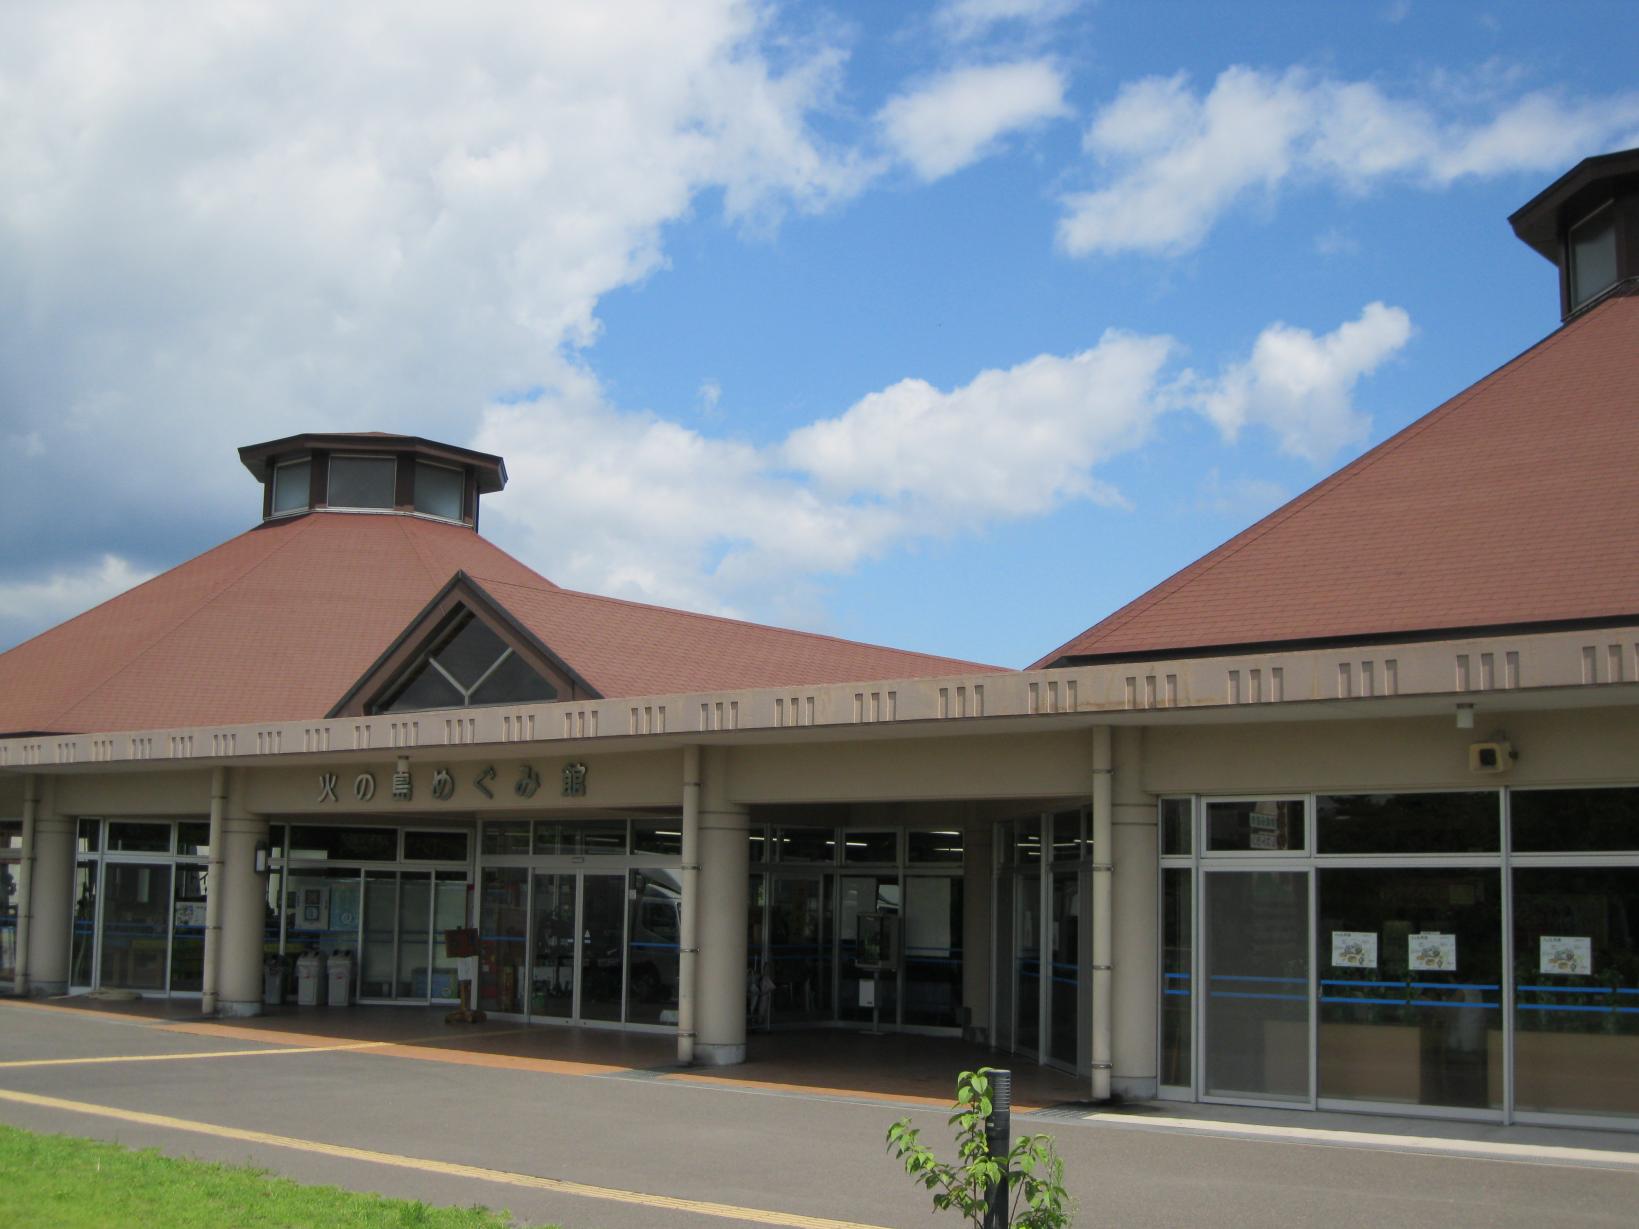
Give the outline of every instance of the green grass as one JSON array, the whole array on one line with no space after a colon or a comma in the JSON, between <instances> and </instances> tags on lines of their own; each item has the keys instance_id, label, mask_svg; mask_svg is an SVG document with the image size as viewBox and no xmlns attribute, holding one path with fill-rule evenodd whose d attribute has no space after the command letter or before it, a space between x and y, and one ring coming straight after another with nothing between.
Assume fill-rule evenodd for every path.
<instances>
[{"instance_id":1,"label":"green grass","mask_svg":"<svg viewBox=\"0 0 1639 1229\"><path fill-rule=\"evenodd\" d=\"M170 1158L155 1150L134 1151L114 1144L62 1136L40 1135L0 1125L0 1220L10 1229L316 1229L508 1229L511 1219L482 1207L448 1208L322 1186L305 1186L255 1168Z\"/></svg>"}]
</instances>

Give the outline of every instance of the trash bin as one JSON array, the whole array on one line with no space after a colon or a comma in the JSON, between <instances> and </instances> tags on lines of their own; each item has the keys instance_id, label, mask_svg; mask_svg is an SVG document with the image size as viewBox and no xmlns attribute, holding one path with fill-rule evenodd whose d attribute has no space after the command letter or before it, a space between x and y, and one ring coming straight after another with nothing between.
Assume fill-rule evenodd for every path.
<instances>
[{"instance_id":1,"label":"trash bin","mask_svg":"<svg viewBox=\"0 0 1639 1229\"><path fill-rule=\"evenodd\" d=\"M296 961L297 1001L298 1006L317 1006L319 1002L319 992L322 957L315 951L309 951L302 954Z\"/></svg>"},{"instance_id":2,"label":"trash bin","mask_svg":"<svg viewBox=\"0 0 1639 1229\"><path fill-rule=\"evenodd\" d=\"M286 965L281 957L274 956L268 958L264 963L263 1004L271 1006L283 1005L284 999Z\"/></svg>"},{"instance_id":3,"label":"trash bin","mask_svg":"<svg viewBox=\"0 0 1639 1229\"><path fill-rule=\"evenodd\" d=\"M332 1007L345 1007L350 1005L351 996L353 963L350 954L338 952L330 956L327 962L328 988L327 1004Z\"/></svg>"}]
</instances>

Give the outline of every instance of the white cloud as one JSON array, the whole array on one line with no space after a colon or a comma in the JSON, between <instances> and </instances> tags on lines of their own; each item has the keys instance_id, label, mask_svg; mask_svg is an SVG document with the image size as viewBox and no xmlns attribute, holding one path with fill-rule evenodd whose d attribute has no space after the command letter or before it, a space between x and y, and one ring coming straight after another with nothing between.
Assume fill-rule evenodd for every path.
<instances>
[{"instance_id":1,"label":"white cloud","mask_svg":"<svg viewBox=\"0 0 1639 1229\"><path fill-rule=\"evenodd\" d=\"M149 579L154 575L113 554L107 554L84 567L58 570L39 578L0 583L0 629L35 629L52 625L85 611ZM10 644L14 638L8 635L0 644Z\"/></svg>"},{"instance_id":2,"label":"white cloud","mask_svg":"<svg viewBox=\"0 0 1639 1229\"><path fill-rule=\"evenodd\" d=\"M1005 134L1070 114L1063 100L1064 82L1057 69L1044 60L1026 60L1011 63L961 67L939 75L911 91L892 98L876 117L885 143L923 179L932 181L961 169L988 153Z\"/></svg>"},{"instance_id":3,"label":"white cloud","mask_svg":"<svg viewBox=\"0 0 1639 1229\"><path fill-rule=\"evenodd\" d=\"M1084 147L1106 174L1107 186L1067 196L1058 239L1072 255L1135 250L1176 254L1198 247L1222 213L1251 192L1271 193L1294 181L1323 181L1357 192L1395 176L1432 188L1466 177L1564 169L1580 157L1639 140L1639 92L1577 100L1542 91L1493 105L1494 112L1476 120L1452 113L1457 105L1449 96L1433 103L1387 96L1373 83L1336 81L1295 69L1279 74L1232 66L1204 94L1193 90L1184 74L1129 83L1095 115L1084 136Z\"/></svg>"},{"instance_id":4,"label":"white cloud","mask_svg":"<svg viewBox=\"0 0 1639 1229\"><path fill-rule=\"evenodd\" d=\"M599 299L662 265L661 231L709 194L734 222L763 227L786 210L819 210L860 190L869 168L818 138L809 119L831 103L843 55L836 46L787 40L759 0L514 3L486 0L454 7L283 0L133 6L114 0L0 6L0 397L9 430L35 431L34 459L0 456L0 516L14 524L67 489L83 489L86 457L111 458L80 516L42 523L27 550L84 552L93 514L105 515L97 549L165 552L134 527L129 508L144 508L144 524L252 520L242 473L224 462L238 445L298 430L388 428L458 439L497 390L550 386L572 377L576 349L597 338ZM25 548L17 538L0 548L0 567Z\"/></svg>"},{"instance_id":5,"label":"white cloud","mask_svg":"<svg viewBox=\"0 0 1639 1229\"><path fill-rule=\"evenodd\" d=\"M1307 330L1276 322L1260 332L1248 361L1233 364L1218 378L1200 383L1187 398L1232 440L1247 423L1259 423L1274 431L1282 451L1320 464L1343 447L1363 442L1369 429L1369 418L1352 404L1355 385L1405 346L1411 335L1411 322L1405 310L1375 302L1365 307L1359 317L1318 338Z\"/></svg>"},{"instance_id":6,"label":"white cloud","mask_svg":"<svg viewBox=\"0 0 1639 1229\"><path fill-rule=\"evenodd\" d=\"M488 501L486 531L568 586L731 614L777 607L777 598L919 540L976 532L1082 500L1127 507L1126 497L1100 476L1102 466L1143 446L1163 413L1200 411L1231 436L1249 424L1268 426L1286 450L1319 461L1360 436L1367 422L1352 403L1354 387L1403 343L1410 324L1401 310L1372 304L1355 320L1322 337L1280 324L1262 331L1249 357L1211 378L1169 370L1178 348L1170 338L1110 332L1085 351L1066 356L1043 354L1006 369L984 370L963 386L943 390L917 378L901 380L764 447L713 436L656 415L621 412L586 374L534 400L490 407L475 446L506 456L513 479L507 492ZM1271 498L1267 490L1243 481L1232 493L1238 500Z\"/></svg>"},{"instance_id":7,"label":"white cloud","mask_svg":"<svg viewBox=\"0 0 1639 1229\"><path fill-rule=\"evenodd\" d=\"M935 23L945 35L955 41L969 41L988 35L999 25L1011 23L1030 28L1039 28L1055 21L1080 7L1082 0L946 0L935 13Z\"/></svg>"}]
</instances>

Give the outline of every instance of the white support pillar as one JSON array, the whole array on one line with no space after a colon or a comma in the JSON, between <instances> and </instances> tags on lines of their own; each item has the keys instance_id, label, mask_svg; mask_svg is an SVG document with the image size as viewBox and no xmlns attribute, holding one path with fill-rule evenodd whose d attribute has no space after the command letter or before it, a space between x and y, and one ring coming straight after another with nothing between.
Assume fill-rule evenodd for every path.
<instances>
[{"instance_id":1,"label":"white support pillar","mask_svg":"<svg viewBox=\"0 0 1639 1229\"><path fill-rule=\"evenodd\" d=\"M201 1013L208 1016L216 1014L218 997L218 974L221 957L221 891L224 848L222 825L228 785L228 769L220 766L212 769L209 808L209 858L206 882L206 912L203 957Z\"/></svg>"},{"instance_id":2,"label":"white support pillar","mask_svg":"<svg viewBox=\"0 0 1639 1229\"><path fill-rule=\"evenodd\" d=\"M749 868L749 825L747 808L727 801L727 750L715 747L702 753L700 785L700 848L698 941L695 1061L707 1065L726 1065L744 1062L746 1052L747 978L747 923Z\"/></svg>"},{"instance_id":3,"label":"white support pillar","mask_svg":"<svg viewBox=\"0 0 1639 1229\"><path fill-rule=\"evenodd\" d=\"M1158 857L1156 800L1142 786L1143 727L1124 726L1114 729L1112 749L1113 902L1112 1045L1112 1092L1125 1097L1153 1098L1158 1086L1157 1073Z\"/></svg>"},{"instance_id":4,"label":"white support pillar","mask_svg":"<svg viewBox=\"0 0 1639 1229\"><path fill-rule=\"evenodd\" d=\"M210 885L212 895L220 894L220 953L217 974L217 1015L228 1017L255 1016L262 1012L262 975L268 882L266 873L256 871L257 847L267 841L268 827L266 819L237 813L228 807L220 821L222 857L218 879Z\"/></svg>"},{"instance_id":5,"label":"white support pillar","mask_svg":"<svg viewBox=\"0 0 1639 1229\"><path fill-rule=\"evenodd\" d=\"M692 1065L695 1059L698 934L700 899L700 749L692 745L684 748L682 778L682 837L681 860L682 892L679 951L678 1060L680 1065Z\"/></svg>"},{"instance_id":6,"label":"white support pillar","mask_svg":"<svg viewBox=\"0 0 1639 1229\"><path fill-rule=\"evenodd\" d=\"M30 919L27 960L29 992L37 997L65 993L69 985L77 824L75 818L56 815L43 796L37 804L33 835L28 904Z\"/></svg>"},{"instance_id":7,"label":"white support pillar","mask_svg":"<svg viewBox=\"0 0 1639 1229\"><path fill-rule=\"evenodd\" d=\"M1113 919L1112 885L1115 854L1112 825L1112 740L1109 726L1099 726L1092 729L1093 747L1092 786L1091 791L1093 852L1091 918L1092 929L1091 976L1092 1009L1091 1100L1104 1101L1110 1098L1113 1061L1112 1001Z\"/></svg>"},{"instance_id":8,"label":"white support pillar","mask_svg":"<svg viewBox=\"0 0 1639 1229\"><path fill-rule=\"evenodd\" d=\"M36 844L36 821L39 802L39 782L37 774L27 774L25 778L22 820L22 857L18 867L17 888L17 912L15 940L14 994L26 997L30 992L30 937L32 914L33 868Z\"/></svg>"}]
</instances>

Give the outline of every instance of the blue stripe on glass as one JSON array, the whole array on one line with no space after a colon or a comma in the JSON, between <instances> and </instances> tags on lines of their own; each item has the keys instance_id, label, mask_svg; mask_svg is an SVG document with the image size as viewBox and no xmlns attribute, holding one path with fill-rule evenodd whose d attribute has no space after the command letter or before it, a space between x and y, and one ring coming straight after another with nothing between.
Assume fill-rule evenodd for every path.
<instances>
[{"instance_id":1,"label":"blue stripe on glass","mask_svg":"<svg viewBox=\"0 0 1639 1229\"><path fill-rule=\"evenodd\" d=\"M1489 991L1495 991L1501 988L1499 984L1443 983L1410 982L1410 986L1415 989L1466 990Z\"/></svg>"},{"instance_id":2,"label":"blue stripe on glass","mask_svg":"<svg viewBox=\"0 0 1639 1229\"><path fill-rule=\"evenodd\" d=\"M1408 1000L1387 998L1322 995L1319 1000L1323 1003L1346 1004L1379 1004L1401 1006L1407 1005Z\"/></svg>"},{"instance_id":3,"label":"blue stripe on glass","mask_svg":"<svg viewBox=\"0 0 1639 1229\"><path fill-rule=\"evenodd\" d=\"M1308 978L1293 977L1212 974L1211 981L1276 983L1306 985Z\"/></svg>"},{"instance_id":4,"label":"blue stripe on glass","mask_svg":"<svg viewBox=\"0 0 1639 1229\"><path fill-rule=\"evenodd\" d=\"M1611 993L1614 989L1610 987L1582 986L1554 986L1520 985L1515 988L1521 992L1552 993Z\"/></svg>"},{"instance_id":5,"label":"blue stripe on glass","mask_svg":"<svg viewBox=\"0 0 1639 1229\"><path fill-rule=\"evenodd\" d=\"M1211 997L1231 999L1247 999L1276 1000L1298 1002L1307 1002L1307 995L1290 995L1271 993L1241 992L1233 992L1220 991L1212 993Z\"/></svg>"}]
</instances>

